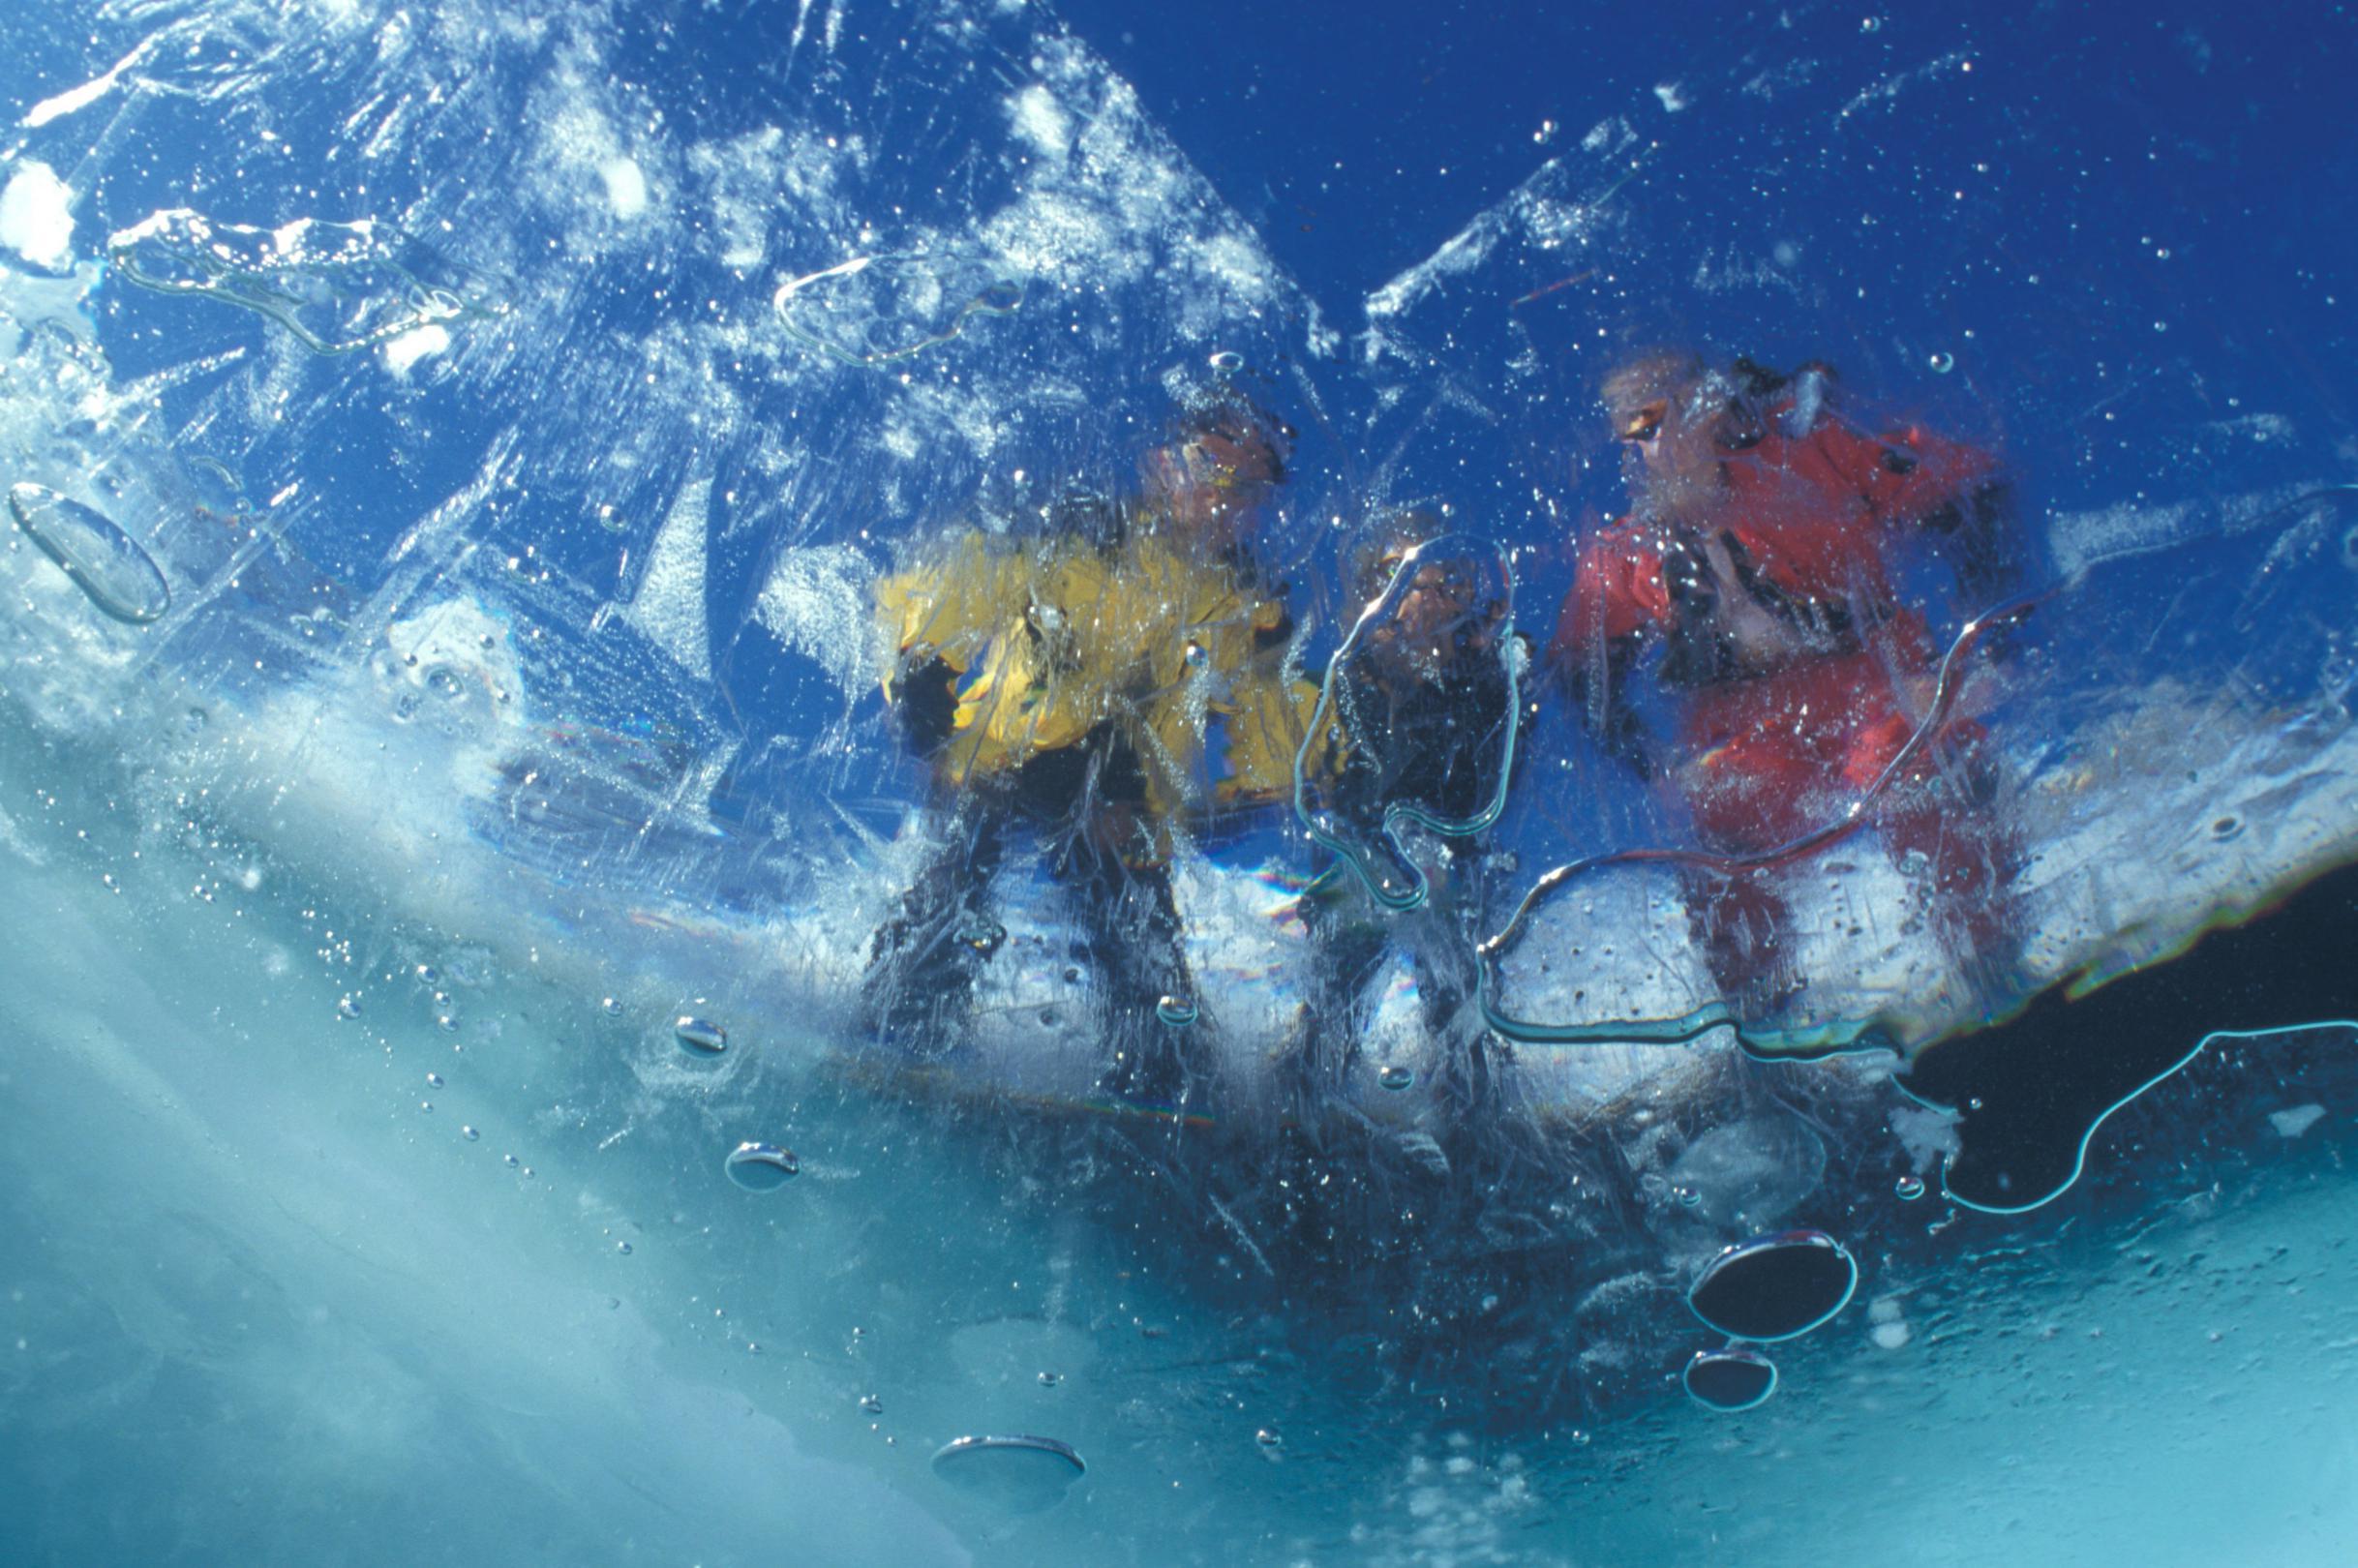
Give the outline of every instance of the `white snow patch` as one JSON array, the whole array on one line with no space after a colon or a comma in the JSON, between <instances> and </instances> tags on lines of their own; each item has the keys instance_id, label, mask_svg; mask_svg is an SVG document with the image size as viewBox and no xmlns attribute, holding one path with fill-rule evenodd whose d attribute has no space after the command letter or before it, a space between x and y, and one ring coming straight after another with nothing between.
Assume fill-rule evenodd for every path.
<instances>
[{"instance_id":1,"label":"white snow patch","mask_svg":"<svg viewBox=\"0 0 2358 1568\"><path fill-rule=\"evenodd\" d=\"M412 367L420 361L445 351L451 343L449 332L438 323L427 323L392 338L383 345L382 351L386 369L397 377L406 377Z\"/></svg>"},{"instance_id":2,"label":"white snow patch","mask_svg":"<svg viewBox=\"0 0 2358 1568\"><path fill-rule=\"evenodd\" d=\"M2312 1102L2271 1114L2269 1119L2272 1126L2280 1135L2289 1140L2301 1137L2326 1114L2324 1106Z\"/></svg>"},{"instance_id":3,"label":"white snow patch","mask_svg":"<svg viewBox=\"0 0 2358 1568\"><path fill-rule=\"evenodd\" d=\"M1955 1156L1960 1146L1956 1129L1957 1118L1951 1113L1922 1106L1900 1106L1892 1111L1889 1118L1891 1130L1909 1156L1914 1169L1920 1174L1930 1169L1938 1159Z\"/></svg>"},{"instance_id":4,"label":"white snow patch","mask_svg":"<svg viewBox=\"0 0 2358 1568\"><path fill-rule=\"evenodd\" d=\"M847 694L857 690L868 673L870 634L868 608L873 568L864 557L851 547L838 545L794 548L781 553L754 606L754 617L786 647L820 663Z\"/></svg>"},{"instance_id":5,"label":"white snow patch","mask_svg":"<svg viewBox=\"0 0 2358 1568\"><path fill-rule=\"evenodd\" d=\"M1035 84L1020 91L1009 104L1016 132L1037 150L1045 156L1060 159L1067 155L1072 145L1071 123L1063 108L1044 85Z\"/></svg>"},{"instance_id":6,"label":"white snow patch","mask_svg":"<svg viewBox=\"0 0 2358 1568\"><path fill-rule=\"evenodd\" d=\"M710 669L705 592L706 551L710 479L706 477L684 487L654 539L639 588L621 614L691 675L709 679Z\"/></svg>"},{"instance_id":7,"label":"white snow patch","mask_svg":"<svg viewBox=\"0 0 2358 1568\"><path fill-rule=\"evenodd\" d=\"M142 42L103 75L81 85L55 95L37 104L27 112L22 123L27 129L37 129L64 116L74 113L102 98L114 88L121 74L138 62L147 50L152 40Z\"/></svg>"},{"instance_id":8,"label":"white snow patch","mask_svg":"<svg viewBox=\"0 0 2358 1568\"><path fill-rule=\"evenodd\" d=\"M1887 1351L1895 1351L1904 1347L1912 1340L1912 1329L1903 1319L1876 1324L1870 1331L1870 1339L1877 1347Z\"/></svg>"},{"instance_id":9,"label":"white snow patch","mask_svg":"<svg viewBox=\"0 0 2358 1568\"><path fill-rule=\"evenodd\" d=\"M603 185L608 205L616 216L626 220L637 218L645 212L649 204L649 189L645 175L635 160L623 155L599 164L597 172Z\"/></svg>"},{"instance_id":10,"label":"white snow patch","mask_svg":"<svg viewBox=\"0 0 2358 1568\"><path fill-rule=\"evenodd\" d=\"M2094 510L2049 514L2049 547L2063 579L2072 581L2099 562L2155 552L2201 537L2234 535L2269 521L2306 494L2331 486L2326 482L2281 487L2229 498L2162 503L2123 502Z\"/></svg>"},{"instance_id":11,"label":"white snow patch","mask_svg":"<svg viewBox=\"0 0 2358 1568\"><path fill-rule=\"evenodd\" d=\"M62 271L73 263L73 192L46 164L28 160L13 174L4 190L0 190L0 243L34 265L51 271Z\"/></svg>"},{"instance_id":12,"label":"white snow patch","mask_svg":"<svg viewBox=\"0 0 2358 1568\"><path fill-rule=\"evenodd\" d=\"M1680 112L1688 106L1690 102L1685 96L1682 84L1676 82L1667 82L1655 86L1652 91L1665 111L1672 113Z\"/></svg>"}]
</instances>

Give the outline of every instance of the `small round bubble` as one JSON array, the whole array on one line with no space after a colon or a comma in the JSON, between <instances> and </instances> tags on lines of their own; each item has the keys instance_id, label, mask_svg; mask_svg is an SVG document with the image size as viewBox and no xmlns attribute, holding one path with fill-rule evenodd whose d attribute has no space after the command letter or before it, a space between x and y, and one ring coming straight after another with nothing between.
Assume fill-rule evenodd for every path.
<instances>
[{"instance_id":1,"label":"small round bubble","mask_svg":"<svg viewBox=\"0 0 2358 1568\"><path fill-rule=\"evenodd\" d=\"M1167 994L1159 999L1156 1009L1158 1018L1166 1026L1180 1028L1192 1025L1197 1018L1199 1012L1191 999Z\"/></svg>"},{"instance_id":2,"label":"small round bubble","mask_svg":"<svg viewBox=\"0 0 2358 1568\"><path fill-rule=\"evenodd\" d=\"M1946 375L1953 370L1955 363L1953 355L1946 351L1935 351L1929 355L1927 360L1928 368L1935 374Z\"/></svg>"},{"instance_id":3,"label":"small round bubble","mask_svg":"<svg viewBox=\"0 0 2358 1568\"><path fill-rule=\"evenodd\" d=\"M1901 1201L1914 1201L1922 1197L1926 1190L1925 1184L1921 1178L1911 1173L1900 1176L1894 1186L1895 1194Z\"/></svg>"},{"instance_id":4,"label":"small round bubble","mask_svg":"<svg viewBox=\"0 0 2358 1568\"><path fill-rule=\"evenodd\" d=\"M1412 1086L1415 1080L1414 1070L1405 1066L1391 1065L1380 1068L1377 1077L1378 1085L1385 1090L1395 1092L1405 1091Z\"/></svg>"},{"instance_id":5,"label":"small round bubble","mask_svg":"<svg viewBox=\"0 0 2358 1568\"><path fill-rule=\"evenodd\" d=\"M792 1151L766 1142L748 1141L740 1144L725 1160L724 1168L730 1179L743 1190L760 1192L772 1191L784 1185L799 1173L799 1161Z\"/></svg>"},{"instance_id":6,"label":"small round bubble","mask_svg":"<svg viewBox=\"0 0 2358 1568\"><path fill-rule=\"evenodd\" d=\"M694 1054L712 1056L725 1052L728 1043L726 1032L720 1025L694 1016L682 1015L677 1019L674 1030L675 1038L682 1048Z\"/></svg>"}]
</instances>

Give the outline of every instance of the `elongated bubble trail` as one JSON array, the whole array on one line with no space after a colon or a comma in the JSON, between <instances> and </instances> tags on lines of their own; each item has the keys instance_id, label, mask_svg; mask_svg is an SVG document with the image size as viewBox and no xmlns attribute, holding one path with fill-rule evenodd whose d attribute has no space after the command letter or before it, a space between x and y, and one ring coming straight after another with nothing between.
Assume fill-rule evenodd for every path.
<instances>
[{"instance_id":1,"label":"elongated bubble trail","mask_svg":"<svg viewBox=\"0 0 2358 1568\"><path fill-rule=\"evenodd\" d=\"M161 618L171 604L168 586L153 559L116 525L93 508L39 484L19 483L10 491L10 508L19 528L69 576L98 609L110 618L127 624L145 625Z\"/></svg>"}]
</instances>

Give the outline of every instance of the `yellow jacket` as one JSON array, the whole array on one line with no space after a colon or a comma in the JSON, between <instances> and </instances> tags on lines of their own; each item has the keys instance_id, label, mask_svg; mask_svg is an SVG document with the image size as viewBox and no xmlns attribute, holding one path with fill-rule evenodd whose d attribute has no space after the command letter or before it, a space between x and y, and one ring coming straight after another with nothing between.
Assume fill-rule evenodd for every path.
<instances>
[{"instance_id":1,"label":"yellow jacket","mask_svg":"<svg viewBox=\"0 0 2358 1568\"><path fill-rule=\"evenodd\" d=\"M1075 744L1102 723L1120 727L1146 773L1146 809L1157 825L1207 807L1259 804L1291 798L1294 760L1318 697L1317 684L1288 675L1285 645L1274 638L1286 619L1285 605L1251 588L1231 564L1196 558L1143 530L1109 551L1076 538L1016 540L968 532L912 569L882 579L875 592L879 623L894 655L884 680L888 702L900 700L892 681L911 657L938 656L955 676L952 738L934 759L937 782L950 787L1016 769L1035 757Z\"/></svg>"}]
</instances>

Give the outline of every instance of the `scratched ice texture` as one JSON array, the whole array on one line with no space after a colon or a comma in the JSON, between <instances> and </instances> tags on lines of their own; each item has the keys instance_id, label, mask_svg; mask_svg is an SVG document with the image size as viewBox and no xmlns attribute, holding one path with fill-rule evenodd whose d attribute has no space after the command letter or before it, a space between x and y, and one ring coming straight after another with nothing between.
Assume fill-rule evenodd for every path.
<instances>
[{"instance_id":1,"label":"scratched ice texture","mask_svg":"<svg viewBox=\"0 0 2358 1568\"><path fill-rule=\"evenodd\" d=\"M2358 438L2350 366L2351 141L2329 97L2358 53L2349 19L1696 8L1708 26L1557 17L1515 46L1561 69L1549 115L1452 147L1468 105L1435 113L1418 156L1489 171L1397 224L1397 263L1314 236L1306 201L1382 203L1307 166L1338 134L1243 135L1316 34L1219 7L1185 26L1003 0L801 0L707 7L165 1L32 8L0 70L0 1541L10 1561L1432 1563L2346 1561L2354 1550L2349 1012L2252 1035L2252 997L2198 997L2174 1055L2034 1193L1950 1187L1977 1106L1927 1104L1894 1081L2040 997L2153 970L2358 853ZM1799 612L1730 530L1692 530L1609 390L1637 362L1721 408L1718 463L1791 498L1771 455L1842 431L1891 494L1940 491ZM1767 739L1715 733L1751 607L1803 670L1872 669L1880 709L1793 700ZM1793 1320L1766 1403L1718 1411L1681 1388L1724 1295ZM1496 19L1404 6L1374 29L1407 47ZM1657 630L1607 636L1606 569ZM2347 973L2346 920L2289 967ZM1842 764L1779 794L1765 756ZM1375 146L1406 107L1345 103Z\"/></svg>"}]
</instances>

